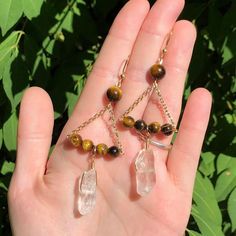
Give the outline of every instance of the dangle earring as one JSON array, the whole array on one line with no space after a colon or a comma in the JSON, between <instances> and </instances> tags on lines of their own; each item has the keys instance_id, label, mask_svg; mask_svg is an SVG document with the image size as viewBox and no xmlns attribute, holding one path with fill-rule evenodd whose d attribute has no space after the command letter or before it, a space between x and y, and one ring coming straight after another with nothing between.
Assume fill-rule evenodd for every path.
<instances>
[{"instance_id":1,"label":"dangle earring","mask_svg":"<svg viewBox=\"0 0 236 236\"><path fill-rule=\"evenodd\" d=\"M165 150L169 150L172 145L166 145L158 141L153 140L151 136L161 133L166 136L170 136L173 132L177 132L176 126L167 106L161 93L160 89L157 82L164 78L166 71L163 65L163 61L164 57L167 52L167 48L170 38L171 32L164 41L158 61L150 68L150 74L154 81L128 108L119 119L123 124L124 127L134 129L139 138L144 142L144 148L139 151L137 155L135 160L136 180L136 188L137 192L140 196L144 196L148 194L153 188L156 182L155 162L155 158L153 150L149 147L152 145ZM159 121L154 121L148 124L142 119L135 120L132 116L129 115L142 100L147 97L150 97L153 92L157 94L159 102L161 106L166 120L167 118L168 122L161 125Z\"/></svg>"},{"instance_id":2,"label":"dangle earring","mask_svg":"<svg viewBox=\"0 0 236 236\"><path fill-rule=\"evenodd\" d=\"M81 124L81 125L71 132L67 137L69 141L75 148L79 148L85 152L89 153L89 169L83 172L79 179L79 188L78 205L78 209L81 215L85 215L89 213L94 209L96 202L96 194L97 176L97 172L95 168L95 160L97 156L104 156L108 155L112 158L114 158L124 154L123 148L120 140L118 131L116 127L116 122L113 107L115 103L121 99L122 95L121 85L126 76L125 74L128 63L128 58L124 63L124 65L117 84L109 88L106 93L107 98L109 102L104 108L99 111L86 121ZM111 126L114 138L114 145L110 147L103 143L95 145L90 139L81 139L80 131L84 128L97 119L103 116L107 110L110 116Z\"/></svg>"}]
</instances>

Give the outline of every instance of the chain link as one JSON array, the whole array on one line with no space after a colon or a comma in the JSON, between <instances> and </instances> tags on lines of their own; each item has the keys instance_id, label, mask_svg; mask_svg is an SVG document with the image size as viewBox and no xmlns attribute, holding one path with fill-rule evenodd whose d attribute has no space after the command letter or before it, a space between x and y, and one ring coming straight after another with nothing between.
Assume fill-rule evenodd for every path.
<instances>
[{"instance_id":1,"label":"chain link","mask_svg":"<svg viewBox=\"0 0 236 236\"><path fill-rule=\"evenodd\" d=\"M144 91L133 103L123 114L120 118L119 120L122 121L124 117L126 117L129 113L133 111L134 109L145 97L150 96L150 95L153 91L154 86L153 85L148 87L146 88L148 89L144 90Z\"/></svg>"}]
</instances>

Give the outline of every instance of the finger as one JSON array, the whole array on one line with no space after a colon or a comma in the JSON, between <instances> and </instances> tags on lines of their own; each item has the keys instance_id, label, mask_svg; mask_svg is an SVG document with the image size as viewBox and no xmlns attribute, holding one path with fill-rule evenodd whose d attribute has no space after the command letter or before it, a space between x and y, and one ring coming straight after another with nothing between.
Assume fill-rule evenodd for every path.
<instances>
[{"instance_id":1,"label":"finger","mask_svg":"<svg viewBox=\"0 0 236 236\"><path fill-rule=\"evenodd\" d=\"M53 116L53 109L52 105L51 100L46 92L40 88L36 87L33 87L28 89L25 93L21 103L19 120L18 133L17 157L16 162L16 167L14 173L16 180L20 182L20 186L30 185L37 179L44 175L46 163L50 146L54 119Z\"/></svg>"},{"instance_id":2,"label":"finger","mask_svg":"<svg viewBox=\"0 0 236 236\"><path fill-rule=\"evenodd\" d=\"M149 101L144 114L144 120L149 123L155 121L159 122L161 124L167 123L171 123L170 117L177 123L181 107L183 91L186 76L188 68L190 62L195 41L196 37L196 30L194 26L191 22L185 21L180 21L175 24L172 36L169 43L166 56L164 59L164 66L166 70L166 76L160 81L158 83L162 96L168 108L170 114L169 118L165 113L163 107L160 102L160 100L156 93L154 92ZM171 137L166 139L161 142L170 142Z\"/></svg>"},{"instance_id":3,"label":"finger","mask_svg":"<svg viewBox=\"0 0 236 236\"><path fill-rule=\"evenodd\" d=\"M195 175L198 163L202 145L207 127L208 124L211 106L211 95L206 89L200 88L193 91L189 98L184 112L179 131L171 151L168 158L167 167L170 175L173 179L177 185L187 192L191 192L193 187Z\"/></svg>"},{"instance_id":4,"label":"finger","mask_svg":"<svg viewBox=\"0 0 236 236\"><path fill-rule=\"evenodd\" d=\"M191 57L194 44L196 37L196 31L194 26L190 22L186 21L178 21L174 26L172 35L168 45L168 50L166 56L164 60L164 66L166 69L166 76L159 82L159 86L163 97L167 105L169 111L175 122L177 121L181 107L182 95L187 71ZM153 93L149 101L145 110L143 118L148 124L152 122L156 121L162 124L167 122L170 123L170 121L166 118L156 93ZM167 151L156 148L156 154L158 158L155 165L156 166L158 181L162 181L167 175L166 165ZM157 138L159 142L166 143L166 144L170 142L171 137L163 139L163 136L156 136L158 137L153 136L152 140L153 139Z\"/></svg>"},{"instance_id":5,"label":"finger","mask_svg":"<svg viewBox=\"0 0 236 236\"><path fill-rule=\"evenodd\" d=\"M127 80L123 82L123 87L124 95L122 100L117 105L116 112L118 116L123 113L131 104L144 90L149 84L147 78L145 78L150 67L157 60L159 55L160 49L166 36L171 30L175 22L183 8L184 2L183 0L172 1L162 0L158 0L154 5L150 11L146 19L143 24L134 46L133 50L127 70ZM141 103L139 104L131 114L136 118L141 118L147 103L147 98Z\"/></svg>"},{"instance_id":6,"label":"finger","mask_svg":"<svg viewBox=\"0 0 236 236\"><path fill-rule=\"evenodd\" d=\"M71 117L68 123L69 127L77 126L81 117L81 121L88 118L99 110L104 106L103 101L104 95L107 89L118 81L118 75L122 62L128 58L142 23L149 10L149 3L145 0L131 0L124 6L117 16L113 24L105 41L91 73L86 83L86 85ZM78 112L81 115L78 117Z\"/></svg>"}]
</instances>

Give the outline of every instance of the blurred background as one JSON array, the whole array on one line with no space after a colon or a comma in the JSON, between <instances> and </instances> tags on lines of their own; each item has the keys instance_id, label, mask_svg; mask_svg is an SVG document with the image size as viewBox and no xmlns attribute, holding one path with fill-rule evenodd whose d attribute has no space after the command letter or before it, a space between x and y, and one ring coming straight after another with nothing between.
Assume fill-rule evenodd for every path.
<instances>
[{"instance_id":1,"label":"blurred background","mask_svg":"<svg viewBox=\"0 0 236 236\"><path fill-rule=\"evenodd\" d=\"M7 198L7 193L10 180L14 167L16 151L16 138L19 104L25 89L31 86L39 86L45 89L50 95L53 101L55 112L55 125L53 134L52 149L62 128L70 115L84 85L87 76L98 53L111 24L115 16L126 1L122 0L65 0L61 1L53 0L46 1L42 0L14 0L8 1L0 0L0 124L0 235L11 235L8 215ZM187 78L183 101L184 105L192 90L198 87L204 87L210 90L213 96L213 107L209 126L201 156L194 191L191 215L186 232L187 235L195 236L202 235L207 236L236 235L236 102L236 0L186 0L186 5L180 19L188 19L196 25L198 31L198 35L191 64Z\"/></svg>"}]
</instances>

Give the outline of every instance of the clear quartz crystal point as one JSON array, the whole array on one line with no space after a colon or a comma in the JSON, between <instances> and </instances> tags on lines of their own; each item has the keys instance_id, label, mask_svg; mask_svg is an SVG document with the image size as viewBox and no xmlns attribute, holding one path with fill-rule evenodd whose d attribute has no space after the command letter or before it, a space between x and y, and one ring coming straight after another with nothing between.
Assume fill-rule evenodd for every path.
<instances>
[{"instance_id":1,"label":"clear quartz crystal point","mask_svg":"<svg viewBox=\"0 0 236 236\"><path fill-rule=\"evenodd\" d=\"M93 167L92 169L83 172L80 178L79 183L79 188L78 205L78 209L81 215L85 215L89 213L94 209L96 202L96 193L97 175L96 171Z\"/></svg>"},{"instance_id":2,"label":"clear quartz crystal point","mask_svg":"<svg viewBox=\"0 0 236 236\"><path fill-rule=\"evenodd\" d=\"M150 149L142 149L138 154L135 160L136 176L136 185L137 193L142 196L144 196L148 194L152 189L156 183L156 177L154 161L154 154L152 150Z\"/></svg>"}]
</instances>

